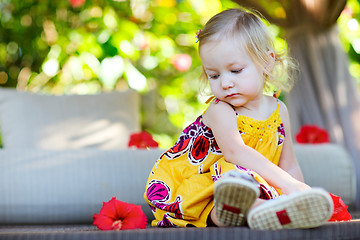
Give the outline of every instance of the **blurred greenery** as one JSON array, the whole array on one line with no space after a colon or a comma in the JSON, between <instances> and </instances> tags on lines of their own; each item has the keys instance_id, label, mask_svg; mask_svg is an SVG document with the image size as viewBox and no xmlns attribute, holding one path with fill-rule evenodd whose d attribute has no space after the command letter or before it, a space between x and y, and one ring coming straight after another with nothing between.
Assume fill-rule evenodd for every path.
<instances>
[{"instance_id":1,"label":"blurred greenery","mask_svg":"<svg viewBox=\"0 0 360 240\"><path fill-rule=\"evenodd\" d=\"M348 0L347 5L340 16L338 20L339 31L340 33L340 38L344 49L348 54L350 60L349 69L351 74L357 82L359 87L360 81L360 25L359 27L360 21L360 0Z\"/></svg>"},{"instance_id":2,"label":"blurred greenery","mask_svg":"<svg viewBox=\"0 0 360 240\"><path fill-rule=\"evenodd\" d=\"M50 94L92 94L104 91L120 90L130 88L137 90L142 96L142 127L154 135L155 139L160 142L160 147L168 147L173 144L181 129L195 119L203 110L206 97L198 94L201 65L195 41L195 34L211 16L220 11L238 5L229 0L84 0L0 0L0 86L16 88L20 90ZM349 0L347 7L339 19L340 36L344 47L351 59L350 70L355 79L360 79L360 33L359 29L360 7L360 0ZM281 29L271 25L280 46L285 46L281 37Z\"/></svg>"}]
</instances>

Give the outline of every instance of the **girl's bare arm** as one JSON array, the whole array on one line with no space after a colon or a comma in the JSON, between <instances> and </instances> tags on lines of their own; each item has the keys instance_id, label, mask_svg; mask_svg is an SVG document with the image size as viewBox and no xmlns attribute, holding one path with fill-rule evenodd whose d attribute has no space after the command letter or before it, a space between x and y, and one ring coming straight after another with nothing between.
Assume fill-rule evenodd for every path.
<instances>
[{"instance_id":1,"label":"girl's bare arm","mask_svg":"<svg viewBox=\"0 0 360 240\"><path fill-rule=\"evenodd\" d=\"M258 152L244 143L237 128L237 119L233 109L229 104L220 101L220 102L216 104L212 103L204 115L204 121L212 130L215 138L225 158L225 160L233 164L241 166L255 171L259 174L271 185L275 187L280 188L283 193L286 194L296 191L304 190L310 187L293 177L281 168L274 164Z\"/></svg>"},{"instance_id":2,"label":"girl's bare arm","mask_svg":"<svg viewBox=\"0 0 360 240\"><path fill-rule=\"evenodd\" d=\"M287 172L296 179L302 182L304 182L304 180L302 172L298 163L295 155L292 141L290 123L288 111L284 103L281 102L280 108L280 112L284 127L286 136L283 145L282 151L279 162L279 167L286 171Z\"/></svg>"}]
</instances>

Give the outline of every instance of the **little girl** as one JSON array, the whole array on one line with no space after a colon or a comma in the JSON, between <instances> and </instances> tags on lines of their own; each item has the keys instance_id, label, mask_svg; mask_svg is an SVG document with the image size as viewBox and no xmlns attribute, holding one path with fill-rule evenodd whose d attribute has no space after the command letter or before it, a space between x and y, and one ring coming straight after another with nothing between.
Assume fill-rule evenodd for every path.
<instances>
[{"instance_id":1,"label":"little girl","mask_svg":"<svg viewBox=\"0 0 360 240\"><path fill-rule=\"evenodd\" d=\"M275 51L272 39L265 25L257 15L245 10L231 9L219 13L209 20L202 31L198 33L199 51L203 66L204 75L213 95L207 110L183 131L174 146L163 154L155 164L151 172L146 186L145 199L151 206L155 219L152 224L156 226L191 226L202 227L214 225L219 226L240 226L247 223L251 229L307 228L320 226L329 220L332 214L333 204L329 194L321 189L314 189L305 184L293 150L288 112L284 103L274 97L264 95L263 92L270 84L282 90L289 90L289 84L279 78L285 71L285 57Z\"/></svg>"}]
</instances>

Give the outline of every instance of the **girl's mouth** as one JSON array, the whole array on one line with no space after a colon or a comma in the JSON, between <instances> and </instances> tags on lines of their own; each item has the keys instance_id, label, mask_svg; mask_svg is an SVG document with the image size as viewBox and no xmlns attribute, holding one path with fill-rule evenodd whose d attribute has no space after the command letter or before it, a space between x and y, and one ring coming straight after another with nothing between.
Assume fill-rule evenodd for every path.
<instances>
[{"instance_id":1,"label":"girl's mouth","mask_svg":"<svg viewBox=\"0 0 360 240\"><path fill-rule=\"evenodd\" d=\"M226 95L225 99L226 98L230 98L238 95L237 93L233 93L233 94Z\"/></svg>"}]
</instances>

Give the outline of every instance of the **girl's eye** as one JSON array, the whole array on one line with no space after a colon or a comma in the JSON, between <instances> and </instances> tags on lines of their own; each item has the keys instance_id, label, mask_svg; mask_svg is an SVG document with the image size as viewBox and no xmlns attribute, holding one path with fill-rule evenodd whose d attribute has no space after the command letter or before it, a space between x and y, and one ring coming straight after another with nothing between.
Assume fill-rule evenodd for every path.
<instances>
[{"instance_id":1,"label":"girl's eye","mask_svg":"<svg viewBox=\"0 0 360 240\"><path fill-rule=\"evenodd\" d=\"M212 79L216 79L220 76L218 75L209 75L209 78Z\"/></svg>"},{"instance_id":2,"label":"girl's eye","mask_svg":"<svg viewBox=\"0 0 360 240\"><path fill-rule=\"evenodd\" d=\"M239 69L235 70L231 70L231 72L236 74L241 72L243 69Z\"/></svg>"}]
</instances>

